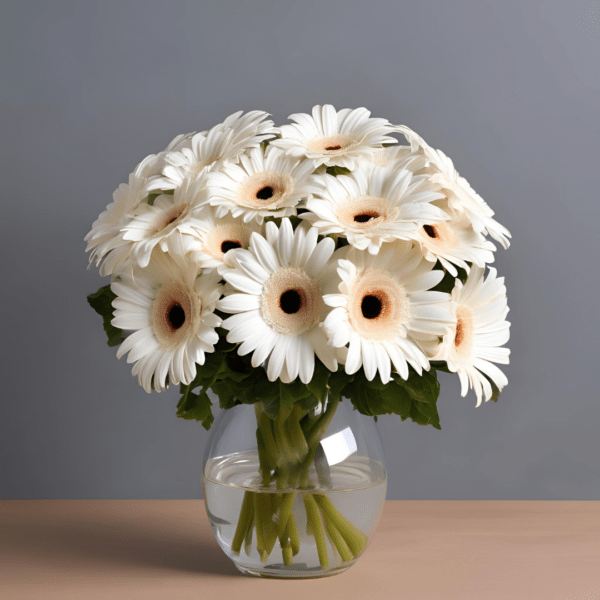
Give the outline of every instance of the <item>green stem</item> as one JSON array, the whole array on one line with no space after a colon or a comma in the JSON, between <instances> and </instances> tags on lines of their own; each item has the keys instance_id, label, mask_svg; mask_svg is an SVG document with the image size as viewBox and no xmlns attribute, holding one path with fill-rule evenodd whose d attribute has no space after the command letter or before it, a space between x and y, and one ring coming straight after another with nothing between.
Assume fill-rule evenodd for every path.
<instances>
[{"instance_id":1,"label":"green stem","mask_svg":"<svg viewBox=\"0 0 600 600\"><path fill-rule=\"evenodd\" d=\"M250 522L247 529L244 541L244 547L246 555L250 557L252 546L252 538L254 526L254 514L253 509L254 505L252 500L251 508L252 506L252 514Z\"/></svg>"},{"instance_id":2,"label":"green stem","mask_svg":"<svg viewBox=\"0 0 600 600\"><path fill-rule=\"evenodd\" d=\"M303 498L308 521L310 522L313 535L315 539L320 564L323 568L329 566L329 560L320 512L315 500L311 494L304 494Z\"/></svg>"},{"instance_id":3,"label":"green stem","mask_svg":"<svg viewBox=\"0 0 600 600\"><path fill-rule=\"evenodd\" d=\"M287 430L288 428L290 442L296 450L298 457L298 464L305 460L309 452L309 447L303 431L300 425L300 421L304 415L302 409L297 405L295 405L290 416L287 420Z\"/></svg>"},{"instance_id":4,"label":"green stem","mask_svg":"<svg viewBox=\"0 0 600 600\"><path fill-rule=\"evenodd\" d=\"M265 549L266 555L263 560L261 557L262 562L266 562L267 558L271 553L278 538L277 524L273 521L273 517L277 514L282 498L282 494L275 494L265 493L263 494L258 494L264 497L263 501L265 530Z\"/></svg>"},{"instance_id":5,"label":"green stem","mask_svg":"<svg viewBox=\"0 0 600 600\"><path fill-rule=\"evenodd\" d=\"M326 522L331 522L343 537L350 550L355 557L359 555L365 548L368 540L367 535L362 532L343 516L333 504L329 498L321 494L315 494L314 499L323 512L324 517Z\"/></svg>"},{"instance_id":6,"label":"green stem","mask_svg":"<svg viewBox=\"0 0 600 600\"><path fill-rule=\"evenodd\" d=\"M257 445L262 483L263 487L269 487L272 479L271 474L271 469L272 467L270 457L267 451L263 435L260 429L257 429L256 435L257 439Z\"/></svg>"},{"instance_id":7,"label":"green stem","mask_svg":"<svg viewBox=\"0 0 600 600\"><path fill-rule=\"evenodd\" d=\"M256 528L257 546L257 550L260 556L262 563L269 556L265 554L265 526L264 522L265 518L261 506L261 498L262 494L258 493L253 493L254 511L254 515Z\"/></svg>"},{"instance_id":8,"label":"green stem","mask_svg":"<svg viewBox=\"0 0 600 600\"><path fill-rule=\"evenodd\" d=\"M326 518L325 523L326 532L332 543L338 551L343 561L347 562L353 559L354 557L343 537L330 519Z\"/></svg>"},{"instance_id":9,"label":"green stem","mask_svg":"<svg viewBox=\"0 0 600 600\"><path fill-rule=\"evenodd\" d=\"M307 438L307 442L309 451L300 470L300 476L299 485L302 490L308 486L309 472L310 467L314 460L316 451L325 432L329 426L332 420L340 400L336 399L329 402L326 409L309 431Z\"/></svg>"},{"instance_id":10,"label":"green stem","mask_svg":"<svg viewBox=\"0 0 600 600\"><path fill-rule=\"evenodd\" d=\"M288 521L288 526L289 536L292 548L293 555L295 556L299 553L300 549L300 543L299 536L294 516L293 511Z\"/></svg>"},{"instance_id":11,"label":"green stem","mask_svg":"<svg viewBox=\"0 0 600 600\"><path fill-rule=\"evenodd\" d=\"M282 541L286 532L289 520L292 516L292 512L293 506L295 500L296 492L292 492L284 494L280 509L278 528L278 535Z\"/></svg>"},{"instance_id":12,"label":"green stem","mask_svg":"<svg viewBox=\"0 0 600 600\"><path fill-rule=\"evenodd\" d=\"M284 564L287 566L291 566L293 563L293 552L291 544L287 543L288 544L282 545L282 553Z\"/></svg>"},{"instance_id":13,"label":"green stem","mask_svg":"<svg viewBox=\"0 0 600 600\"><path fill-rule=\"evenodd\" d=\"M258 427L265 445L267 455L271 461L268 462L275 462L278 453L276 444L274 438L272 426L272 420L260 409L258 403L255 407L255 411L257 420Z\"/></svg>"},{"instance_id":14,"label":"green stem","mask_svg":"<svg viewBox=\"0 0 600 600\"><path fill-rule=\"evenodd\" d=\"M266 562L273 549L275 543L277 539L277 526L273 521L273 517L279 508L280 494L261 493L257 492L254 495L254 501L256 528L257 534L257 549L260 555L261 562Z\"/></svg>"},{"instance_id":15,"label":"green stem","mask_svg":"<svg viewBox=\"0 0 600 600\"><path fill-rule=\"evenodd\" d=\"M242 543L246 537L246 533L251 521L254 519L253 493L246 491L244 494L240 515L232 543L232 552L236 554L240 554Z\"/></svg>"}]
</instances>

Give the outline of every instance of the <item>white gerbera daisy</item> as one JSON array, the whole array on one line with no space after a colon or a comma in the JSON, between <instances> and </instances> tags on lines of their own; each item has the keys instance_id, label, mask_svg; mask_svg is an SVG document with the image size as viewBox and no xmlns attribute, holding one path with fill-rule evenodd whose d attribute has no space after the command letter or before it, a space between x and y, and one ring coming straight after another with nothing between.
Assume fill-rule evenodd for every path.
<instances>
[{"instance_id":1,"label":"white gerbera daisy","mask_svg":"<svg viewBox=\"0 0 600 600\"><path fill-rule=\"evenodd\" d=\"M399 126L394 129L404 134L414 151L420 151L427 160L428 166L432 168L431 180L439 185L445 192L451 208L466 215L471 221L475 231L483 235L489 234L505 248L509 248L511 233L493 218L494 212L481 196L475 192L467 180L457 172L451 159L441 151L433 148L412 130L405 126Z\"/></svg>"},{"instance_id":2,"label":"white gerbera daisy","mask_svg":"<svg viewBox=\"0 0 600 600\"><path fill-rule=\"evenodd\" d=\"M312 116L303 113L290 115L289 119L296 122L279 128L281 139L272 140L271 144L284 150L294 156L304 156L315 161L317 165L340 166L353 170L356 160L368 155L373 149L382 147L383 143L397 143L396 139L387 135L392 131L392 127L386 119L370 118L370 112L365 108L335 110L332 105L316 106L312 109Z\"/></svg>"},{"instance_id":3,"label":"white gerbera daisy","mask_svg":"<svg viewBox=\"0 0 600 600\"><path fill-rule=\"evenodd\" d=\"M129 243L123 239L121 230L126 223L130 221L134 212L146 199L148 195L147 187L148 179L155 167L157 155L150 155L143 160L129 177L128 184L121 184L113 194L113 200L99 216L93 224L92 229L84 238L88 243L86 251L92 251L90 257L90 264L95 261L97 266L100 266L100 274L104 276L119 273L130 257Z\"/></svg>"},{"instance_id":4,"label":"white gerbera daisy","mask_svg":"<svg viewBox=\"0 0 600 600\"><path fill-rule=\"evenodd\" d=\"M300 216L308 220L323 235L334 233L346 236L350 245L366 250L375 255L383 243L401 239L410 239L421 225L442 221L449 218L447 214L431 202L445 197L439 187L431 182L426 174L415 176L409 168L411 159L372 169L359 169L347 176L343 175L336 177L327 174L313 177L313 196L306 203L307 212Z\"/></svg>"},{"instance_id":5,"label":"white gerbera daisy","mask_svg":"<svg viewBox=\"0 0 600 600\"><path fill-rule=\"evenodd\" d=\"M335 248L333 239L327 238L317 243L318 233L314 228L298 227L294 232L290 220L284 217L279 228L272 222L266 223L266 238L253 232L248 250L236 250L228 260L235 268L224 272L223 277L237 292L224 297L219 303L218 309L234 314L223 322L223 327L229 330L227 341L240 344L238 354L243 355L253 352L251 363L256 368L268 359L267 376L272 382L279 378L287 384L299 376L302 383L309 383L314 373L314 354L333 372L337 369L336 351L327 342L324 330L319 326L328 310L322 299L324 287L330 279L331 267L329 260Z\"/></svg>"},{"instance_id":6,"label":"white gerbera daisy","mask_svg":"<svg viewBox=\"0 0 600 600\"><path fill-rule=\"evenodd\" d=\"M446 360L449 370L458 373L461 383L461 393L464 398L470 387L475 391L479 407L483 398L487 401L492 397L492 388L488 376L500 390L509 382L503 372L492 363L508 364L510 349L500 347L508 341L510 324L506 319L508 310L504 278L497 278L496 269L490 268L487 277L484 281L484 270L478 267L473 267L464 286L458 279L451 295L456 313L456 322L451 331L445 335L432 360Z\"/></svg>"},{"instance_id":7,"label":"white gerbera daisy","mask_svg":"<svg viewBox=\"0 0 600 600\"><path fill-rule=\"evenodd\" d=\"M468 273L469 269L468 261L484 268L485 264L493 262L495 247L493 243L488 241L473 229L471 221L464 215L445 206L444 210L449 214L449 220L433 224L426 224L417 230L414 238L419 244L425 258L429 261L435 263L438 259L446 270L450 272L455 278L458 274L455 265L462 268Z\"/></svg>"},{"instance_id":8,"label":"white gerbera daisy","mask_svg":"<svg viewBox=\"0 0 600 600\"><path fill-rule=\"evenodd\" d=\"M423 369L429 370L429 361L420 346L422 342L430 342L447 333L454 323L448 294L430 291L443 277L442 271L435 270L410 243L396 242L387 246L376 256L348 247L338 250L333 258L338 257L338 293L324 295L324 302L333 309L325 319L324 326L334 348L349 345L344 369L350 374L357 372L362 365L368 380L372 380L378 371L383 383L390 381L392 367L405 380L409 375L409 363L420 375Z\"/></svg>"},{"instance_id":9,"label":"white gerbera daisy","mask_svg":"<svg viewBox=\"0 0 600 600\"><path fill-rule=\"evenodd\" d=\"M118 296L112 303L115 309L112 324L121 329L132 332L119 347L117 354L118 358L129 352L127 363L135 363L132 372L147 392L151 392L152 386L159 392L165 389L167 373L171 384L190 384L196 375L196 364L204 365L205 353L213 351L219 337L215 328L221 325L221 319L213 313L221 292L218 273L208 273L197 277L196 265L174 260L156 249L148 268L133 267L131 273L112 283L111 290Z\"/></svg>"},{"instance_id":10,"label":"white gerbera daisy","mask_svg":"<svg viewBox=\"0 0 600 600\"><path fill-rule=\"evenodd\" d=\"M310 194L309 189L310 177L314 170L314 165L312 161L286 156L283 151L269 145L264 153L261 148L256 148L240 157L240 164L225 164L219 172L214 172L209 175L210 196L210 204L217 207L216 217L221 217L229 212L235 217L242 217L245 222L255 221L262 223L265 216L282 217L296 215L296 205Z\"/></svg>"},{"instance_id":11,"label":"white gerbera daisy","mask_svg":"<svg viewBox=\"0 0 600 600\"><path fill-rule=\"evenodd\" d=\"M196 262L201 269L211 269L215 268L221 273L226 266L224 260L227 253L231 250L248 247L252 232L263 233L263 227L256 222L246 223L229 215L219 218L215 214L215 209L210 206L204 206L196 216L197 223L196 230L196 238L189 247L189 259Z\"/></svg>"},{"instance_id":12,"label":"white gerbera daisy","mask_svg":"<svg viewBox=\"0 0 600 600\"><path fill-rule=\"evenodd\" d=\"M207 132L198 133L189 138L180 139L177 143L179 149L166 153L165 160L167 164L163 170L163 177L152 182L153 189L174 189L182 185L184 181L193 179L206 170L217 168L228 161L235 161L244 150L259 146L262 141L271 137L275 134L274 122L263 120L269 115L261 111L251 111L242 116L242 111L229 116L223 123L215 126Z\"/></svg>"},{"instance_id":13,"label":"white gerbera daisy","mask_svg":"<svg viewBox=\"0 0 600 600\"><path fill-rule=\"evenodd\" d=\"M162 152L155 155L151 166L149 167L147 175L148 179L148 190L154 190L160 188L160 183L156 183L157 181L162 182L163 178L162 171L168 165L166 158L168 154L187 148L191 147L191 139L197 132L190 132L192 133L181 134L175 137ZM208 132L202 132L204 135Z\"/></svg>"},{"instance_id":14,"label":"white gerbera daisy","mask_svg":"<svg viewBox=\"0 0 600 600\"><path fill-rule=\"evenodd\" d=\"M202 204L206 203L208 199L208 193L205 176L191 181L186 181L182 187L176 189L173 194L157 196L152 204L141 204L134 217L121 229L123 240L130 243L130 250L132 258L142 267L148 266L153 249L158 246L165 252L169 252L174 248L184 248L187 252L200 249L199 237L202 230L202 225L196 215L201 209ZM183 236L187 238L169 246L170 238Z\"/></svg>"}]
</instances>

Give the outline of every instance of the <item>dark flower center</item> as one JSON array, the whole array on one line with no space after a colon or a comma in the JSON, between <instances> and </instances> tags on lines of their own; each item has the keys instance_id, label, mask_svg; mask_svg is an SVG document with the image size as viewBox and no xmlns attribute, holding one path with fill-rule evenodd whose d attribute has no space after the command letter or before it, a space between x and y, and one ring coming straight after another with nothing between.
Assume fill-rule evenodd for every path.
<instances>
[{"instance_id":1,"label":"dark flower center","mask_svg":"<svg viewBox=\"0 0 600 600\"><path fill-rule=\"evenodd\" d=\"M224 253L228 252L230 250L242 247L241 243L237 241L233 241L227 240L222 242L221 247L221 252Z\"/></svg>"},{"instance_id":2,"label":"dark flower center","mask_svg":"<svg viewBox=\"0 0 600 600\"><path fill-rule=\"evenodd\" d=\"M287 314L293 314L297 313L300 309L302 304L302 298L297 290L291 289L293 290L288 290L281 294L279 302L282 311Z\"/></svg>"},{"instance_id":3,"label":"dark flower center","mask_svg":"<svg viewBox=\"0 0 600 600\"><path fill-rule=\"evenodd\" d=\"M185 322L186 318L185 312L179 303L174 303L169 309L167 313L167 319L170 325L173 330L177 330L182 327Z\"/></svg>"},{"instance_id":4,"label":"dark flower center","mask_svg":"<svg viewBox=\"0 0 600 600\"><path fill-rule=\"evenodd\" d=\"M370 213L365 213L359 214L354 216L354 221L360 223L365 223L372 219L377 218L381 215L375 212L368 212Z\"/></svg>"},{"instance_id":5,"label":"dark flower center","mask_svg":"<svg viewBox=\"0 0 600 600\"><path fill-rule=\"evenodd\" d=\"M180 206L179 208L172 212L170 217L168 221L166 221L162 227L163 230L165 228L179 219L185 210L186 206Z\"/></svg>"},{"instance_id":6,"label":"dark flower center","mask_svg":"<svg viewBox=\"0 0 600 600\"><path fill-rule=\"evenodd\" d=\"M380 316L383 307L381 299L374 295L367 295L363 297L361 304L361 309L363 317L367 319L374 319Z\"/></svg>"},{"instance_id":7,"label":"dark flower center","mask_svg":"<svg viewBox=\"0 0 600 600\"><path fill-rule=\"evenodd\" d=\"M325 147L325 150L330 151L340 150L341 149L341 145L337 144L339 145L333 145Z\"/></svg>"},{"instance_id":8,"label":"dark flower center","mask_svg":"<svg viewBox=\"0 0 600 600\"><path fill-rule=\"evenodd\" d=\"M423 228L428 236L431 238L435 238L434 239L438 237L437 231L434 226L428 225L424 225Z\"/></svg>"},{"instance_id":9,"label":"dark flower center","mask_svg":"<svg viewBox=\"0 0 600 600\"><path fill-rule=\"evenodd\" d=\"M271 198L274 194L274 189L270 186L266 186L257 191L256 196L258 199L263 200L267 200Z\"/></svg>"}]
</instances>

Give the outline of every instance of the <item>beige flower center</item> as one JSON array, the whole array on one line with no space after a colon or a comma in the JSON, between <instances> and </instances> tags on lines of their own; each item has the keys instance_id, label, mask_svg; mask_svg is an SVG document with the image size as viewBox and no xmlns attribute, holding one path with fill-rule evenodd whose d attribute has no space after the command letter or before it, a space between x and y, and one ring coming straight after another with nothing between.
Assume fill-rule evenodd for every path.
<instances>
[{"instance_id":1,"label":"beige flower center","mask_svg":"<svg viewBox=\"0 0 600 600\"><path fill-rule=\"evenodd\" d=\"M421 238L425 246L435 251L447 251L455 248L458 244L458 237L451 227L451 226L444 222L432 225L424 225L422 228Z\"/></svg>"},{"instance_id":2,"label":"beige flower center","mask_svg":"<svg viewBox=\"0 0 600 600\"><path fill-rule=\"evenodd\" d=\"M263 172L252 175L242 186L238 194L234 200L238 205L255 209L270 209L277 208L287 197L293 186L292 181L290 177L276 172Z\"/></svg>"},{"instance_id":3,"label":"beige flower center","mask_svg":"<svg viewBox=\"0 0 600 600\"><path fill-rule=\"evenodd\" d=\"M374 228L388 221L393 219L397 211L386 199L368 196L351 199L346 203L338 205L336 210L337 216L340 222L347 227L356 230L362 230Z\"/></svg>"},{"instance_id":4,"label":"beige flower center","mask_svg":"<svg viewBox=\"0 0 600 600\"><path fill-rule=\"evenodd\" d=\"M317 153L329 155L338 155L343 153L357 145L357 141L349 136L341 134L336 134L336 135L310 141L308 144L308 149Z\"/></svg>"},{"instance_id":5,"label":"beige flower center","mask_svg":"<svg viewBox=\"0 0 600 600\"><path fill-rule=\"evenodd\" d=\"M353 283L349 293L350 297L348 305L349 317L352 328L365 338L376 340L383 340L398 334L404 324L410 319L409 302L404 288L385 271L377 269L368 269Z\"/></svg>"},{"instance_id":6,"label":"beige flower center","mask_svg":"<svg viewBox=\"0 0 600 600\"><path fill-rule=\"evenodd\" d=\"M283 268L274 272L266 282L260 300L261 313L266 323L277 332L288 335L298 335L308 330L318 323L325 307L322 297L321 290L317 282L306 274L302 269L294 268Z\"/></svg>"},{"instance_id":7,"label":"beige flower center","mask_svg":"<svg viewBox=\"0 0 600 600\"><path fill-rule=\"evenodd\" d=\"M161 216L156 224L155 228L156 232L160 232L172 225L174 228L176 222L180 222L182 216L184 216L184 213L187 214L188 204L179 204L174 206Z\"/></svg>"},{"instance_id":8,"label":"beige flower center","mask_svg":"<svg viewBox=\"0 0 600 600\"><path fill-rule=\"evenodd\" d=\"M473 312L471 308L465 305L458 305L456 312L457 322L456 326L454 344L456 352L461 355L466 355L470 354L472 347L474 335Z\"/></svg>"},{"instance_id":9,"label":"beige flower center","mask_svg":"<svg viewBox=\"0 0 600 600\"><path fill-rule=\"evenodd\" d=\"M186 335L193 323L195 314L200 314L199 306L196 310L194 306L198 303L197 299L191 298L188 292L180 283L173 281L161 287L154 302L152 314L152 323L154 332L157 339L165 348L174 348Z\"/></svg>"},{"instance_id":10,"label":"beige flower center","mask_svg":"<svg viewBox=\"0 0 600 600\"><path fill-rule=\"evenodd\" d=\"M245 223L221 223L216 226L210 231L206 235L203 242L203 251L218 260L223 260L224 254L232 249L241 248L247 248L252 231Z\"/></svg>"}]
</instances>

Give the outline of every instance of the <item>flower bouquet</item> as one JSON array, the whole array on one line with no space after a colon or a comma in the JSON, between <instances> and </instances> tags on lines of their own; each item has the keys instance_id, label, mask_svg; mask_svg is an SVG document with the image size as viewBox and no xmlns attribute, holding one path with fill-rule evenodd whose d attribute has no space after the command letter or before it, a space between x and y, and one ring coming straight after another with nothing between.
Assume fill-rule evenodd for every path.
<instances>
[{"instance_id":1,"label":"flower bouquet","mask_svg":"<svg viewBox=\"0 0 600 600\"><path fill-rule=\"evenodd\" d=\"M119 188L86 237L90 259L112 282L87 298L103 319L110 346L118 346L117 357L126 356L144 390L161 392L171 384L180 384L179 417L200 421L207 430L213 422L210 390L224 409L251 405L255 442L254 485L238 485L243 490L229 536L221 545L234 560L244 552L267 564L277 548L277 563L292 570L303 545L313 548L312 575L326 573L334 561L339 569L351 564L365 548L369 533L346 517L327 493L325 436L343 397L362 415L392 414L439 429L437 370L459 374L463 397L472 387L478 402L496 399L508 380L494 363L508 364L509 327L505 283L491 266L496 246L488 237L508 248L509 232L493 218L494 212L456 171L451 160L405 126L395 126L362 108L339 110L329 105L313 107L312 114L291 114L291 123L277 128L264 112L235 113L208 131L177 136L163 152L146 157ZM407 144L399 144L395 134L405 137Z\"/></svg>"}]
</instances>

